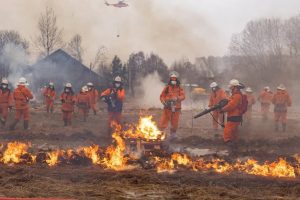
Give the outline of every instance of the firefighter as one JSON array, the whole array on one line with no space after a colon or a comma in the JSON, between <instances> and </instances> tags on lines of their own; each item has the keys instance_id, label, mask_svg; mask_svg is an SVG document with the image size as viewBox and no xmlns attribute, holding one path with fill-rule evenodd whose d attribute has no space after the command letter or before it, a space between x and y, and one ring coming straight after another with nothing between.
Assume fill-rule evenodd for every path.
<instances>
[{"instance_id":1,"label":"firefighter","mask_svg":"<svg viewBox=\"0 0 300 200\"><path fill-rule=\"evenodd\" d=\"M282 84L280 84L277 88L277 92L275 93L273 97L272 102L274 105L274 109L275 127L275 131L278 131L279 129L279 123L281 123L283 132L287 131L286 130L287 114L287 107L290 107L292 104L291 99L284 85Z\"/></svg>"},{"instance_id":2,"label":"firefighter","mask_svg":"<svg viewBox=\"0 0 300 200\"><path fill-rule=\"evenodd\" d=\"M64 88L64 90L60 97L62 104L61 108L63 115L64 126L67 126L72 124L72 114L74 111L74 106L76 99L72 88L72 84L71 83L67 83Z\"/></svg>"},{"instance_id":3,"label":"firefighter","mask_svg":"<svg viewBox=\"0 0 300 200\"><path fill-rule=\"evenodd\" d=\"M51 112L52 114L54 110L54 102L56 98L56 94L54 84L53 82L50 82L46 88L43 92L44 100L45 100L46 108L47 113Z\"/></svg>"},{"instance_id":4,"label":"firefighter","mask_svg":"<svg viewBox=\"0 0 300 200\"><path fill-rule=\"evenodd\" d=\"M185 99L185 95L184 91L180 86L180 82L178 78L178 73L176 72L172 72L171 71L168 85L164 88L160 96L160 100L164 106L163 112L160 121L159 126L160 130L164 131L168 126L168 123L171 122L170 137L167 138L168 142L169 141L177 138L176 133L178 127L180 112L181 114L181 102Z\"/></svg>"},{"instance_id":5,"label":"firefighter","mask_svg":"<svg viewBox=\"0 0 300 200\"><path fill-rule=\"evenodd\" d=\"M91 103L91 97L89 93L88 93L89 91L87 86L83 86L79 94L77 95L76 102L79 112L79 114L83 116L83 121L86 122L87 118Z\"/></svg>"},{"instance_id":6,"label":"firefighter","mask_svg":"<svg viewBox=\"0 0 300 200\"><path fill-rule=\"evenodd\" d=\"M34 98L31 92L26 86L28 85L27 80L23 77L21 77L18 82L17 87L13 93L13 97L15 104L15 118L14 122L10 125L10 130L14 130L16 126L21 119L22 118L24 119L24 123L23 125L25 130L27 130L29 127L29 121L30 117L29 110L29 101Z\"/></svg>"},{"instance_id":7,"label":"firefighter","mask_svg":"<svg viewBox=\"0 0 300 200\"><path fill-rule=\"evenodd\" d=\"M222 89L220 88L216 82L212 82L210 85L211 90L212 90L209 101L209 108L210 108L216 105L222 100L227 98L226 92ZM213 116L212 122L214 131L218 129L218 123L223 124L224 122L224 114L223 114L216 110L217 111L213 111L212 118Z\"/></svg>"},{"instance_id":8,"label":"firefighter","mask_svg":"<svg viewBox=\"0 0 300 200\"><path fill-rule=\"evenodd\" d=\"M223 139L224 137L224 141L227 145L231 153L235 153L237 149L238 131L238 126L241 124L242 120L242 113L243 95L241 92L242 86L237 79L232 79L229 84L229 86L231 90L231 96L227 105L221 109L221 112L226 112L227 114L227 121L225 125Z\"/></svg>"},{"instance_id":9,"label":"firefighter","mask_svg":"<svg viewBox=\"0 0 300 200\"><path fill-rule=\"evenodd\" d=\"M88 84L87 82L88 92L91 97L91 105L90 105L92 110L93 110L95 116L97 113L97 107L98 97L99 95L97 89L95 88L93 83L89 82Z\"/></svg>"},{"instance_id":10,"label":"firefighter","mask_svg":"<svg viewBox=\"0 0 300 200\"><path fill-rule=\"evenodd\" d=\"M8 115L8 111L12 109L13 103L13 94L9 88L8 87L8 80L6 79L2 79L0 91L0 104L1 118L1 122L3 126L5 126L7 119Z\"/></svg>"},{"instance_id":11,"label":"firefighter","mask_svg":"<svg viewBox=\"0 0 300 200\"><path fill-rule=\"evenodd\" d=\"M245 91L246 93L248 104L247 112L245 114L246 121L250 122L252 118L252 110L253 106L256 102L255 97L254 97L252 88L248 87L247 87Z\"/></svg>"},{"instance_id":12,"label":"firefighter","mask_svg":"<svg viewBox=\"0 0 300 200\"><path fill-rule=\"evenodd\" d=\"M109 119L108 122L108 133L110 138L112 131L112 130L114 123L121 124L123 105L123 104L125 97L125 89L124 91L122 80L120 76L118 76L114 78L113 84L111 88L109 88L102 92L100 96L102 100L103 101L107 104L108 108Z\"/></svg>"},{"instance_id":13,"label":"firefighter","mask_svg":"<svg viewBox=\"0 0 300 200\"><path fill-rule=\"evenodd\" d=\"M264 86L264 89L260 94L258 98L259 103L260 101L261 107L261 113L263 120L267 120L269 115L270 109L270 105L272 104L273 94L270 90L270 87L266 86L265 88Z\"/></svg>"}]
</instances>

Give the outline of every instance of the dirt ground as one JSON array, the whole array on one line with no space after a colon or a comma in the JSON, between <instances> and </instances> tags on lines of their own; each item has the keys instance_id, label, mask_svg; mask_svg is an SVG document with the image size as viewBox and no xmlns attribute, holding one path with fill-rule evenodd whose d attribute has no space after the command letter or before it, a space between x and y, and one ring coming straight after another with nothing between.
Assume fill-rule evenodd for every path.
<instances>
[{"instance_id":1,"label":"dirt ground","mask_svg":"<svg viewBox=\"0 0 300 200\"><path fill-rule=\"evenodd\" d=\"M300 199L300 178L274 178L253 176L239 173L227 174L220 174L209 172L178 171L172 174L158 173L154 170L137 169L128 171L119 172L103 169L97 166L62 166L50 167L42 165L19 165L9 166L0 164L0 197L60 197L72 199ZM46 115L43 107L39 105L32 105L30 130L24 131L20 123L15 131L9 131L2 127L0 134L1 143L6 143L10 141L17 141L30 142L33 149L47 148L54 149L76 148L82 146L97 144L103 147L110 143L106 138L107 134L107 112L102 108L96 116L90 115L87 123L82 122L80 116L76 115L72 126L65 128L61 119L61 114L58 106L53 114ZM241 141L240 145L241 157L252 157L262 160L272 160L280 156L289 157L300 152L300 112L291 112L289 115L288 128L287 132L275 132L271 118L267 122L262 122L258 111L254 111L252 122L245 122L240 131ZM214 132L211 128L211 119L209 115L200 119L192 120L192 116L200 110L182 110L180 127L178 131L179 139L174 142L176 146L184 148L205 148L222 150L226 148L222 140L222 130ZM158 122L161 111L160 109L150 109L146 110L134 109L134 105L126 104L124 112L124 123L136 123L141 115L153 115Z\"/></svg>"}]
</instances>

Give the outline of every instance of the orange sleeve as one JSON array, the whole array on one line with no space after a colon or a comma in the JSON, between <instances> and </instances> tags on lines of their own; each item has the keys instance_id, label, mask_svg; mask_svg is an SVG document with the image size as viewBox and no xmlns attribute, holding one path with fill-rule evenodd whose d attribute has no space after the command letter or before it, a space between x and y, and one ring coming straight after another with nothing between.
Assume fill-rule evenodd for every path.
<instances>
[{"instance_id":1,"label":"orange sleeve","mask_svg":"<svg viewBox=\"0 0 300 200\"><path fill-rule=\"evenodd\" d=\"M118 90L117 94L117 98L122 101L124 101L125 97L125 90L123 89L119 90Z\"/></svg>"},{"instance_id":2,"label":"orange sleeve","mask_svg":"<svg viewBox=\"0 0 300 200\"><path fill-rule=\"evenodd\" d=\"M168 86L164 88L160 96L160 101L163 102L167 101L167 98L166 91L168 87Z\"/></svg>"},{"instance_id":3,"label":"orange sleeve","mask_svg":"<svg viewBox=\"0 0 300 200\"><path fill-rule=\"evenodd\" d=\"M185 98L185 94L183 89L181 88L180 87L179 96L178 97L179 101L183 101Z\"/></svg>"},{"instance_id":4,"label":"orange sleeve","mask_svg":"<svg viewBox=\"0 0 300 200\"><path fill-rule=\"evenodd\" d=\"M256 100L254 96L252 96L253 105L254 104L256 103Z\"/></svg>"},{"instance_id":5,"label":"orange sleeve","mask_svg":"<svg viewBox=\"0 0 300 200\"><path fill-rule=\"evenodd\" d=\"M29 99L33 99L33 96L31 92L27 87L26 90L24 92L27 98Z\"/></svg>"},{"instance_id":6,"label":"orange sleeve","mask_svg":"<svg viewBox=\"0 0 300 200\"><path fill-rule=\"evenodd\" d=\"M275 104L276 102L276 95L277 94L273 95L272 99L272 103Z\"/></svg>"},{"instance_id":7,"label":"orange sleeve","mask_svg":"<svg viewBox=\"0 0 300 200\"><path fill-rule=\"evenodd\" d=\"M102 97L105 96L110 95L110 89L106 89L106 90L102 92L100 96Z\"/></svg>"},{"instance_id":8,"label":"orange sleeve","mask_svg":"<svg viewBox=\"0 0 300 200\"><path fill-rule=\"evenodd\" d=\"M222 101L224 99L228 99L228 97L225 91L223 90L222 89L221 96Z\"/></svg>"},{"instance_id":9,"label":"orange sleeve","mask_svg":"<svg viewBox=\"0 0 300 200\"><path fill-rule=\"evenodd\" d=\"M229 102L222 110L223 111L227 112L232 110L236 109L236 108L240 103L241 99L241 95L240 94L236 94L234 95L233 95Z\"/></svg>"},{"instance_id":10,"label":"orange sleeve","mask_svg":"<svg viewBox=\"0 0 300 200\"><path fill-rule=\"evenodd\" d=\"M60 96L60 100L63 100L64 99L63 94L63 92Z\"/></svg>"},{"instance_id":11,"label":"orange sleeve","mask_svg":"<svg viewBox=\"0 0 300 200\"><path fill-rule=\"evenodd\" d=\"M95 89L94 93L95 91L95 98L97 101L99 94L99 93L97 89Z\"/></svg>"}]
</instances>

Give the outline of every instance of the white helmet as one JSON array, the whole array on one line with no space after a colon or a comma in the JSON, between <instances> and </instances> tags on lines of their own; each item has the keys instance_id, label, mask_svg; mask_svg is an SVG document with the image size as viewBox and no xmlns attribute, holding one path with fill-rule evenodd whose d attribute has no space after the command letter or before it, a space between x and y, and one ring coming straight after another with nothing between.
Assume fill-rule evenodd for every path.
<instances>
[{"instance_id":1,"label":"white helmet","mask_svg":"<svg viewBox=\"0 0 300 200\"><path fill-rule=\"evenodd\" d=\"M238 80L236 79L232 79L229 83L229 87L238 86L240 86L240 84Z\"/></svg>"},{"instance_id":2,"label":"white helmet","mask_svg":"<svg viewBox=\"0 0 300 200\"><path fill-rule=\"evenodd\" d=\"M178 78L179 76L178 72L174 71L172 71L172 73L171 71L169 75L170 77L171 78Z\"/></svg>"},{"instance_id":3,"label":"white helmet","mask_svg":"<svg viewBox=\"0 0 300 200\"><path fill-rule=\"evenodd\" d=\"M114 80L116 82L122 82L122 80L120 76L116 76Z\"/></svg>"},{"instance_id":4,"label":"white helmet","mask_svg":"<svg viewBox=\"0 0 300 200\"><path fill-rule=\"evenodd\" d=\"M22 77L19 79L19 80L18 84L21 85L28 85L26 78Z\"/></svg>"},{"instance_id":5,"label":"white helmet","mask_svg":"<svg viewBox=\"0 0 300 200\"><path fill-rule=\"evenodd\" d=\"M270 91L270 87L268 86L264 87L265 90Z\"/></svg>"},{"instance_id":6,"label":"white helmet","mask_svg":"<svg viewBox=\"0 0 300 200\"><path fill-rule=\"evenodd\" d=\"M281 84L276 88L279 90L286 90L286 87L282 84Z\"/></svg>"},{"instance_id":7,"label":"white helmet","mask_svg":"<svg viewBox=\"0 0 300 200\"><path fill-rule=\"evenodd\" d=\"M53 82L49 82L49 86L54 86L54 83Z\"/></svg>"},{"instance_id":8,"label":"white helmet","mask_svg":"<svg viewBox=\"0 0 300 200\"><path fill-rule=\"evenodd\" d=\"M249 93L252 93L253 92L251 88L249 87L247 87L245 91Z\"/></svg>"},{"instance_id":9,"label":"white helmet","mask_svg":"<svg viewBox=\"0 0 300 200\"><path fill-rule=\"evenodd\" d=\"M81 90L83 92L87 92L88 91L88 87L87 86L83 86Z\"/></svg>"},{"instance_id":10,"label":"white helmet","mask_svg":"<svg viewBox=\"0 0 300 200\"><path fill-rule=\"evenodd\" d=\"M89 82L88 81L87 86L93 87L94 86L93 83Z\"/></svg>"},{"instance_id":11,"label":"white helmet","mask_svg":"<svg viewBox=\"0 0 300 200\"><path fill-rule=\"evenodd\" d=\"M215 82L213 82L210 84L210 88L214 88L218 86L219 85Z\"/></svg>"},{"instance_id":12,"label":"white helmet","mask_svg":"<svg viewBox=\"0 0 300 200\"><path fill-rule=\"evenodd\" d=\"M8 83L9 83L7 79L3 78L1 83L4 84L8 85Z\"/></svg>"},{"instance_id":13,"label":"white helmet","mask_svg":"<svg viewBox=\"0 0 300 200\"><path fill-rule=\"evenodd\" d=\"M72 88L72 84L71 83L67 83L66 82L65 87L70 88Z\"/></svg>"}]
</instances>

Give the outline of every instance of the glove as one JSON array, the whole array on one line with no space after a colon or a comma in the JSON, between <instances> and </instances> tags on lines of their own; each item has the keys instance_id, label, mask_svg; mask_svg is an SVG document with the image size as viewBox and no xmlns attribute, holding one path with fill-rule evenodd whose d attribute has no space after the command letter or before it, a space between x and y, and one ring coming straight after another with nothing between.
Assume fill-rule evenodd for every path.
<instances>
[{"instance_id":1,"label":"glove","mask_svg":"<svg viewBox=\"0 0 300 200\"><path fill-rule=\"evenodd\" d=\"M65 100L62 99L61 102L64 103L65 103Z\"/></svg>"},{"instance_id":2,"label":"glove","mask_svg":"<svg viewBox=\"0 0 300 200\"><path fill-rule=\"evenodd\" d=\"M10 112L12 112L12 106L10 106L8 107Z\"/></svg>"}]
</instances>

